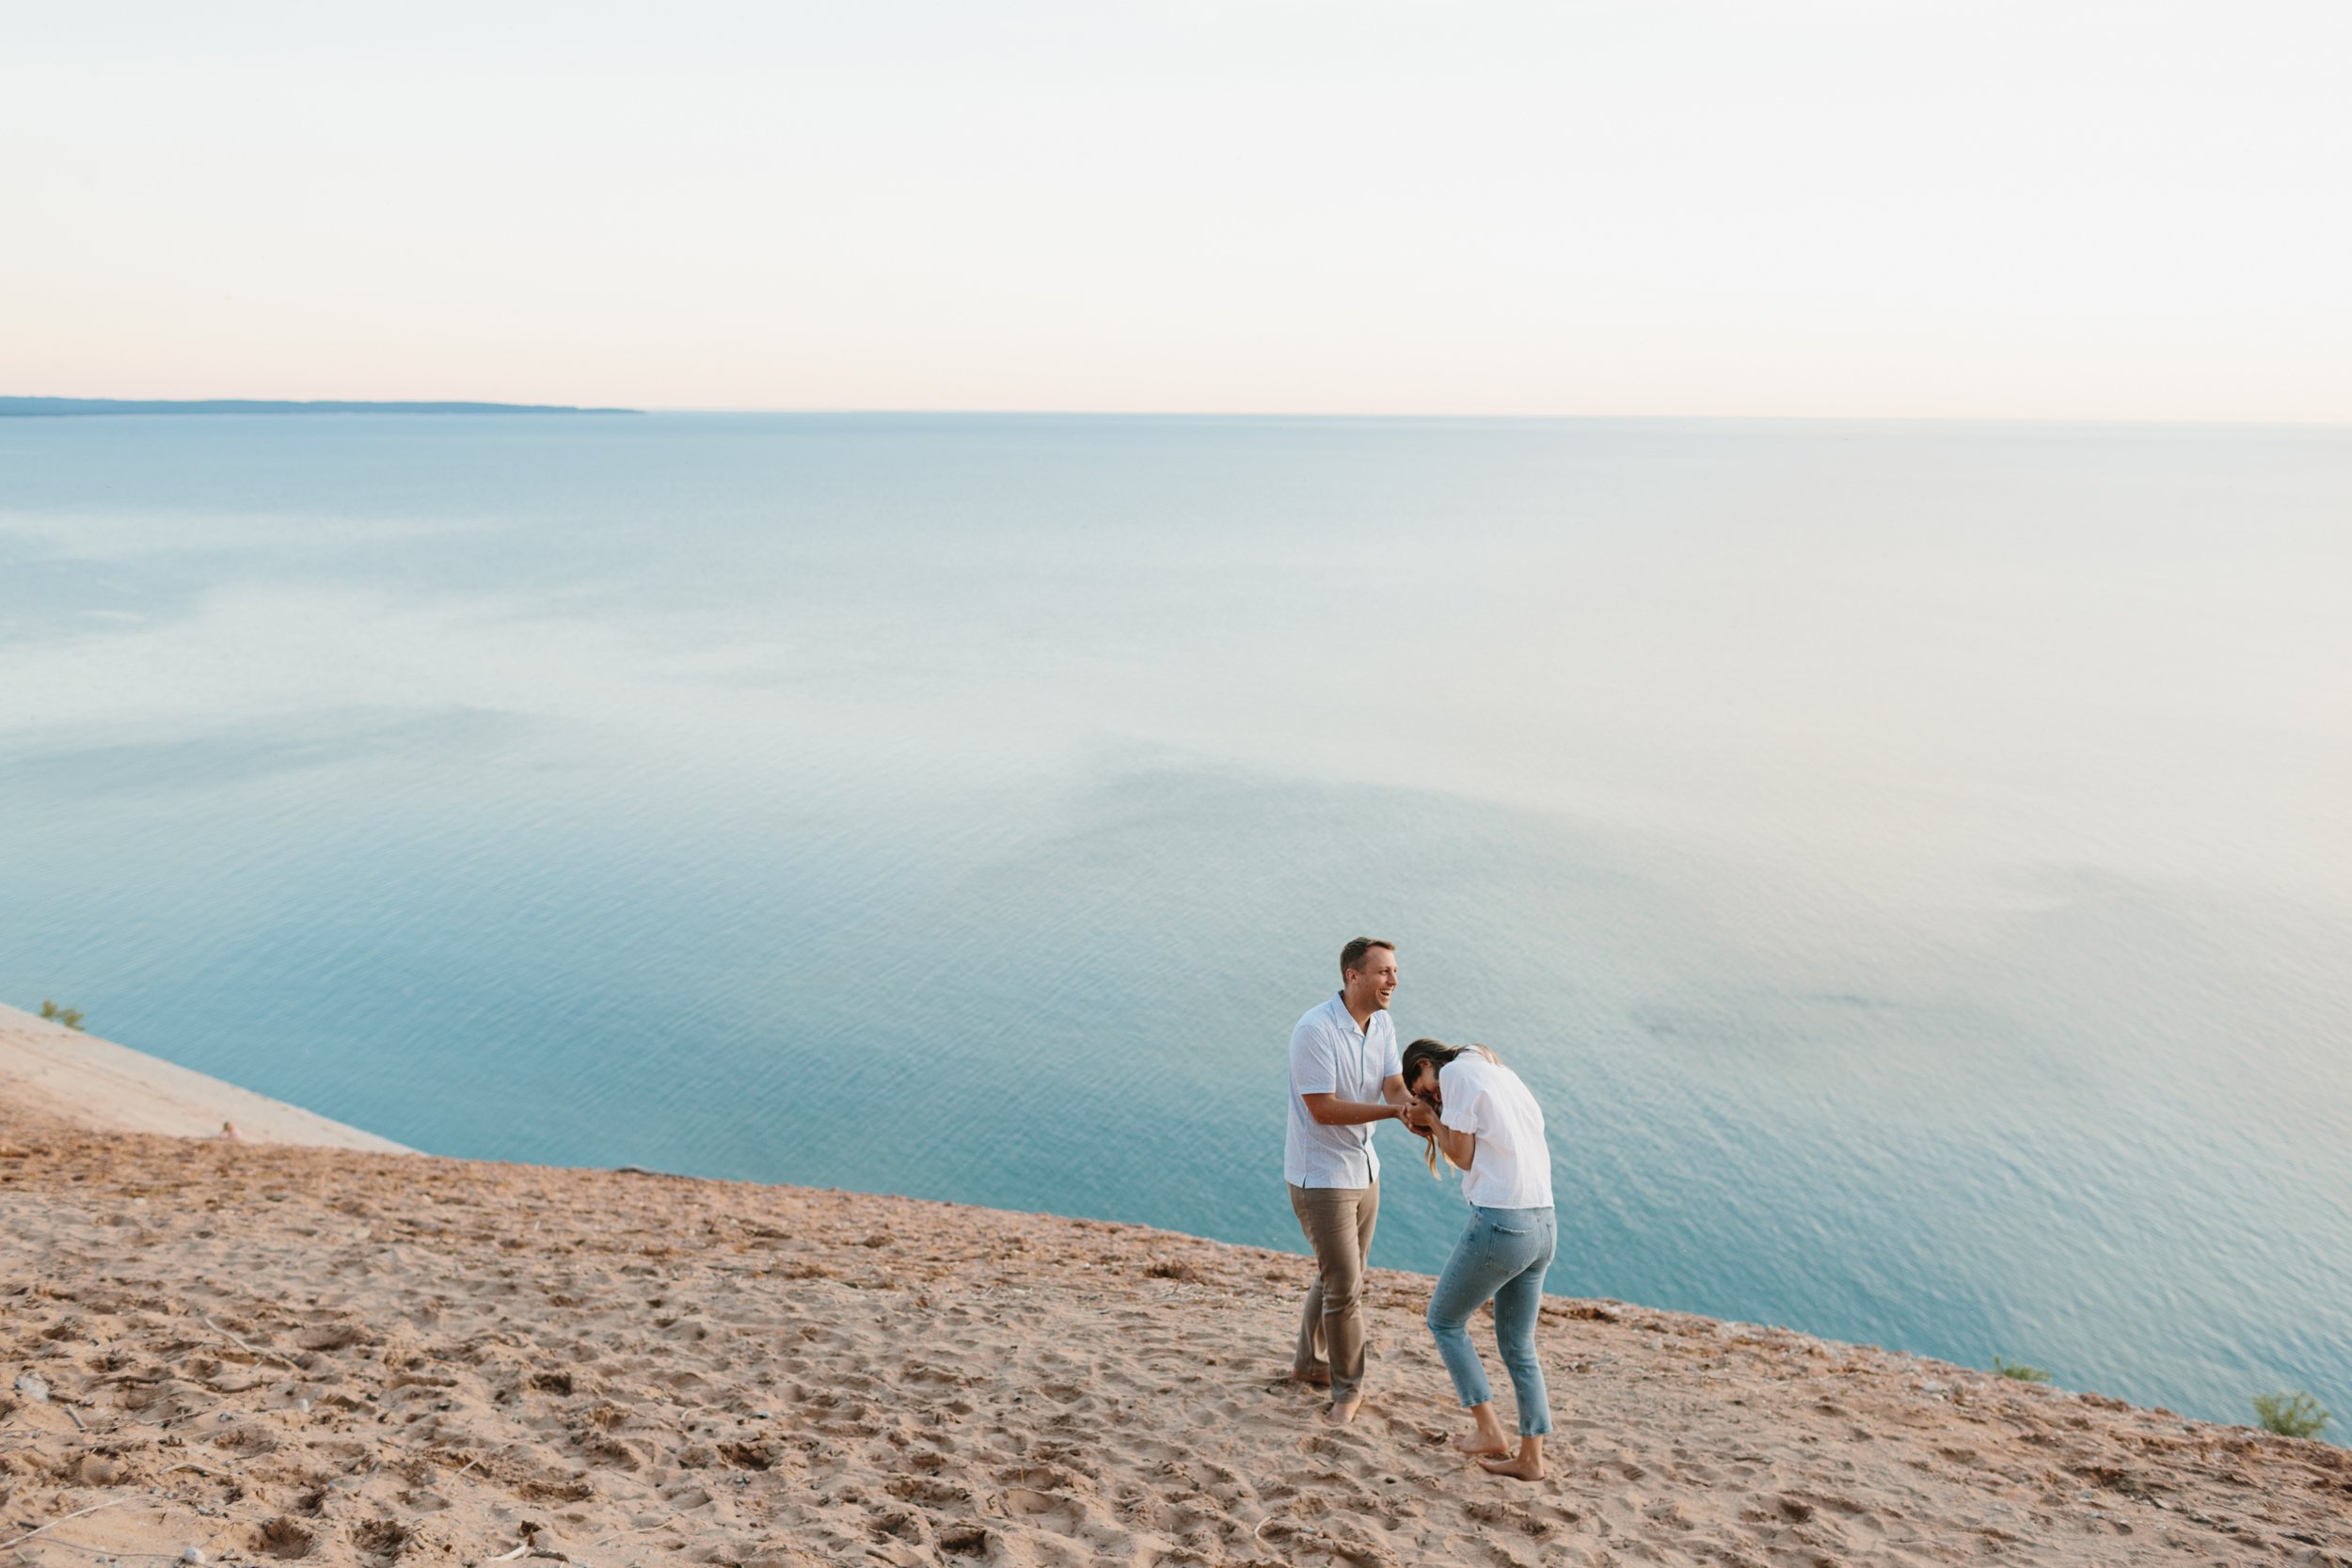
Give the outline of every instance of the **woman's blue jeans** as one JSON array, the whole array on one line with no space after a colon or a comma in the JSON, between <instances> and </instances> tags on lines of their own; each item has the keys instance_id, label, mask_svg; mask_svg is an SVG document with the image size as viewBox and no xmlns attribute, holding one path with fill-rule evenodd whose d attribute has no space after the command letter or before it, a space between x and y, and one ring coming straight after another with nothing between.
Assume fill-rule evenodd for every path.
<instances>
[{"instance_id":1,"label":"woman's blue jeans","mask_svg":"<svg viewBox=\"0 0 2352 1568\"><path fill-rule=\"evenodd\" d=\"M1520 1434L1539 1435L1551 1431L1548 1396L1534 1339L1545 1275L1555 1252L1556 1233L1553 1209L1490 1209L1472 1206L1469 1223L1438 1279L1428 1308L1426 1320L1464 1407L1490 1402L1493 1394L1466 1328L1470 1316L1490 1298L1494 1301L1498 1349L1514 1384Z\"/></svg>"}]
</instances>

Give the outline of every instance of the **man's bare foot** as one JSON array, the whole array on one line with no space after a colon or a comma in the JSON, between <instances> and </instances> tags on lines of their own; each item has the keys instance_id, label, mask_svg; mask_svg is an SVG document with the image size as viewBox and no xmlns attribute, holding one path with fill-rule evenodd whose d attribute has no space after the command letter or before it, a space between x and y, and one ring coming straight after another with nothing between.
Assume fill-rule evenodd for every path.
<instances>
[{"instance_id":1,"label":"man's bare foot","mask_svg":"<svg viewBox=\"0 0 2352 1568\"><path fill-rule=\"evenodd\" d=\"M1317 1387L1327 1387L1331 1382L1327 1371L1293 1371L1294 1380Z\"/></svg>"},{"instance_id":2,"label":"man's bare foot","mask_svg":"<svg viewBox=\"0 0 2352 1568\"><path fill-rule=\"evenodd\" d=\"M1333 1427L1343 1426L1353 1421L1360 1407L1360 1399L1342 1402L1336 1402L1317 1413L1317 1419L1321 1424Z\"/></svg>"}]
</instances>

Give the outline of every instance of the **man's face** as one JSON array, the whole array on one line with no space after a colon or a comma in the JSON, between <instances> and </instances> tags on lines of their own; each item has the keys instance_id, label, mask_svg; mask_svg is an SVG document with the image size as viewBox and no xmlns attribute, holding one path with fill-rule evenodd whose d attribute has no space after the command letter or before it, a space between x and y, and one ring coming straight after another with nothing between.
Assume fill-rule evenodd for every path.
<instances>
[{"instance_id":1,"label":"man's face","mask_svg":"<svg viewBox=\"0 0 2352 1568\"><path fill-rule=\"evenodd\" d=\"M1389 949L1373 948L1365 955L1359 967L1344 978L1355 1001L1369 1001L1375 1008L1386 1008L1397 985L1398 970L1395 954Z\"/></svg>"}]
</instances>

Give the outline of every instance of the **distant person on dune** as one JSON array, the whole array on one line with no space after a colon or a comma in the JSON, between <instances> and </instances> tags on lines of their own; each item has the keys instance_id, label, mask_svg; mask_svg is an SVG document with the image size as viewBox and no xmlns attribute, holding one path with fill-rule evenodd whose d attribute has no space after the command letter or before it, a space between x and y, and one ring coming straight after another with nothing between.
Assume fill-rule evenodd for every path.
<instances>
[{"instance_id":1,"label":"distant person on dune","mask_svg":"<svg viewBox=\"0 0 2352 1568\"><path fill-rule=\"evenodd\" d=\"M1378 1206L1378 1161L1371 1146L1374 1123L1402 1117L1408 1103L1394 1028L1386 1009L1399 976L1393 943L1359 937L1346 943L1340 956L1343 985L1337 994L1302 1016L1293 1032L1289 1049L1289 1095L1284 1165L1292 1206L1315 1259L1316 1273L1304 1304L1293 1370L1301 1381L1330 1388L1330 1403L1318 1417L1333 1426L1353 1420L1361 1401L1367 1351L1360 1296Z\"/></svg>"},{"instance_id":2,"label":"distant person on dune","mask_svg":"<svg viewBox=\"0 0 2352 1568\"><path fill-rule=\"evenodd\" d=\"M1426 1319L1461 1402L1473 1418L1473 1432L1456 1437L1454 1445L1493 1473L1534 1481L1543 1476L1543 1438L1551 1429L1549 1400L1534 1337L1545 1277L1557 1243L1549 1163L1542 1110L1523 1083L1485 1046L1457 1047L1421 1037L1404 1051L1401 1072L1414 1098L1406 1124L1428 1142L1427 1161L1434 1175L1439 1151L1461 1172L1471 1216L1434 1289ZM1514 1384L1518 1438L1516 1452L1494 1413L1491 1389L1467 1331L1469 1319L1492 1299L1498 1348Z\"/></svg>"}]
</instances>

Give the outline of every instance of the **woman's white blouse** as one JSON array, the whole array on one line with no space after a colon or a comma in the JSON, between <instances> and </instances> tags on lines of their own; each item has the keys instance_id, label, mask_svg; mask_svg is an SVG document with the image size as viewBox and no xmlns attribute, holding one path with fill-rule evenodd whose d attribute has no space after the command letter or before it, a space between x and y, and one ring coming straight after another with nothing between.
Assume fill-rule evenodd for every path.
<instances>
[{"instance_id":1,"label":"woman's white blouse","mask_svg":"<svg viewBox=\"0 0 2352 1568\"><path fill-rule=\"evenodd\" d=\"M1442 1124L1454 1131L1475 1134L1472 1166L1464 1174L1463 1190L1468 1202L1478 1207L1506 1209L1547 1208L1553 1204L1549 1158L1540 1106L1515 1072L1470 1049L1439 1069Z\"/></svg>"}]
</instances>

